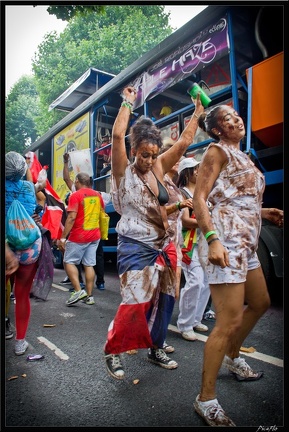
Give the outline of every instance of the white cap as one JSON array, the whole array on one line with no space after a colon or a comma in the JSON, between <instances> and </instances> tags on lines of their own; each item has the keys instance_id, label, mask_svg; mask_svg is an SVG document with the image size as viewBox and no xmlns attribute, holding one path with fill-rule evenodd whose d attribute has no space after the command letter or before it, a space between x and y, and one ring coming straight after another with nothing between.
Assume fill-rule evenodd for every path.
<instances>
[{"instance_id":1,"label":"white cap","mask_svg":"<svg viewBox=\"0 0 289 432\"><path fill-rule=\"evenodd\" d=\"M192 168L201 163L194 158L192 157L188 157L183 159L182 159L179 164L178 170L178 174L182 173L180 172L187 168Z\"/></svg>"}]
</instances>

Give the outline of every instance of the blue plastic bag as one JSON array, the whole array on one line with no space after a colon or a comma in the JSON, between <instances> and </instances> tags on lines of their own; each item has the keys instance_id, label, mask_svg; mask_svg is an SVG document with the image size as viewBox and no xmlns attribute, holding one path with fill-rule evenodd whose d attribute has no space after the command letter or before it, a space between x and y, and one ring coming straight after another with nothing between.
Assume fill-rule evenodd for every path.
<instances>
[{"instance_id":1,"label":"blue plastic bag","mask_svg":"<svg viewBox=\"0 0 289 432\"><path fill-rule=\"evenodd\" d=\"M41 233L39 228L31 216L29 215L24 207L19 200L15 199L12 203L8 210L6 217L5 225L6 231L6 239L11 247L17 250L23 250L29 248L37 239L41 237Z\"/></svg>"}]
</instances>

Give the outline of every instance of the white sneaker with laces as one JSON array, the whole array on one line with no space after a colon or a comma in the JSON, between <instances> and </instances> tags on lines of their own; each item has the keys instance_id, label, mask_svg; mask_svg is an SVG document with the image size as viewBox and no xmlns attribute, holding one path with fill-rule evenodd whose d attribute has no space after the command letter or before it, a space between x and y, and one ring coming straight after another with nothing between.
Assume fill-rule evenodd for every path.
<instances>
[{"instance_id":1,"label":"white sneaker with laces","mask_svg":"<svg viewBox=\"0 0 289 432\"><path fill-rule=\"evenodd\" d=\"M190 331L181 332L182 337L186 340L190 341L194 341L197 340L197 337L194 331L195 330L188 330Z\"/></svg>"},{"instance_id":2,"label":"white sneaker with laces","mask_svg":"<svg viewBox=\"0 0 289 432\"><path fill-rule=\"evenodd\" d=\"M232 359L229 357L225 355L222 365L224 366L232 372L239 381L252 381L257 380L263 376L263 371L254 371L247 363L244 358L239 357L234 359Z\"/></svg>"},{"instance_id":3,"label":"white sneaker with laces","mask_svg":"<svg viewBox=\"0 0 289 432\"><path fill-rule=\"evenodd\" d=\"M86 291L83 289L79 290L81 291L73 291L70 297L66 302L66 305L69 306L87 297L88 296Z\"/></svg>"},{"instance_id":4,"label":"white sneaker with laces","mask_svg":"<svg viewBox=\"0 0 289 432\"><path fill-rule=\"evenodd\" d=\"M18 355L23 355L27 349L29 345L28 346L28 342L24 339L20 339L22 340L16 340L15 343L15 354Z\"/></svg>"},{"instance_id":5,"label":"white sneaker with laces","mask_svg":"<svg viewBox=\"0 0 289 432\"><path fill-rule=\"evenodd\" d=\"M209 330L208 326L205 325L201 323L197 324L195 327L194 325L194 330L202 332L207 332Z\"/></svg>"},{"instance_id":6,"label":"white sneaker with laces","mask_svg":"<svg viewBox=\"0 0 289 432\"><path fill-rule=\"evenodd\" d=\"M194 403L194 407L197 413L211 426L220 427L220 426L227 427L234 427L236 426L231 419L227 416L219 403L217 399L209 400L210 401L201 402L198 395Z\"/></svg>"}]
</instances>

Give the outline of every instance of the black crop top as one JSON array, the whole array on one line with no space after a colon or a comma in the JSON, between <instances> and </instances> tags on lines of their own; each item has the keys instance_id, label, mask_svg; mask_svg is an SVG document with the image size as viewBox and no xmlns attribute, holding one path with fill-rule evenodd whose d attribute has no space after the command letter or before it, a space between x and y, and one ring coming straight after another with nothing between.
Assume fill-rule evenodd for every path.
<instances>
[{"instance_id":1,"label":"black crop top","mask_svg":"<svg viewBox=\"0 0 289 432\"><path fill-rule=\"evenodd\" d=\"M155 177L157 181L159 193L158 194L158 198L157 196L160 206L165 205L169 200L169 195L167 191L167 190L157 178L156 175ZM154 172L153 174L155 175Z\"/></svg>"}]
</instances>

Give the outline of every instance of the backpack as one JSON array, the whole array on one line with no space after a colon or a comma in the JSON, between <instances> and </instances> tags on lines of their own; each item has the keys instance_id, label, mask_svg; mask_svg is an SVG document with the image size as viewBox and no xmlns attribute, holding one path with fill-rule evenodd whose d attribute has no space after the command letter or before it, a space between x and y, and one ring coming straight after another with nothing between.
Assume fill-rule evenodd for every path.
<instances>
[{"instance_id":1,"label":"backpack","mask_svg":"<svg viewBox=\"0 0 289 432\"><path fill-rule=\"evenodd\" d=\"M11 205L8 210L6 217L5 224L5 231L6 239L11 247L15 250L24 250L30 247L35 241L41 237L41 232L39 228L36 223L26 210L19 200L14 199Z\"/></svg>"}]
</instances>

